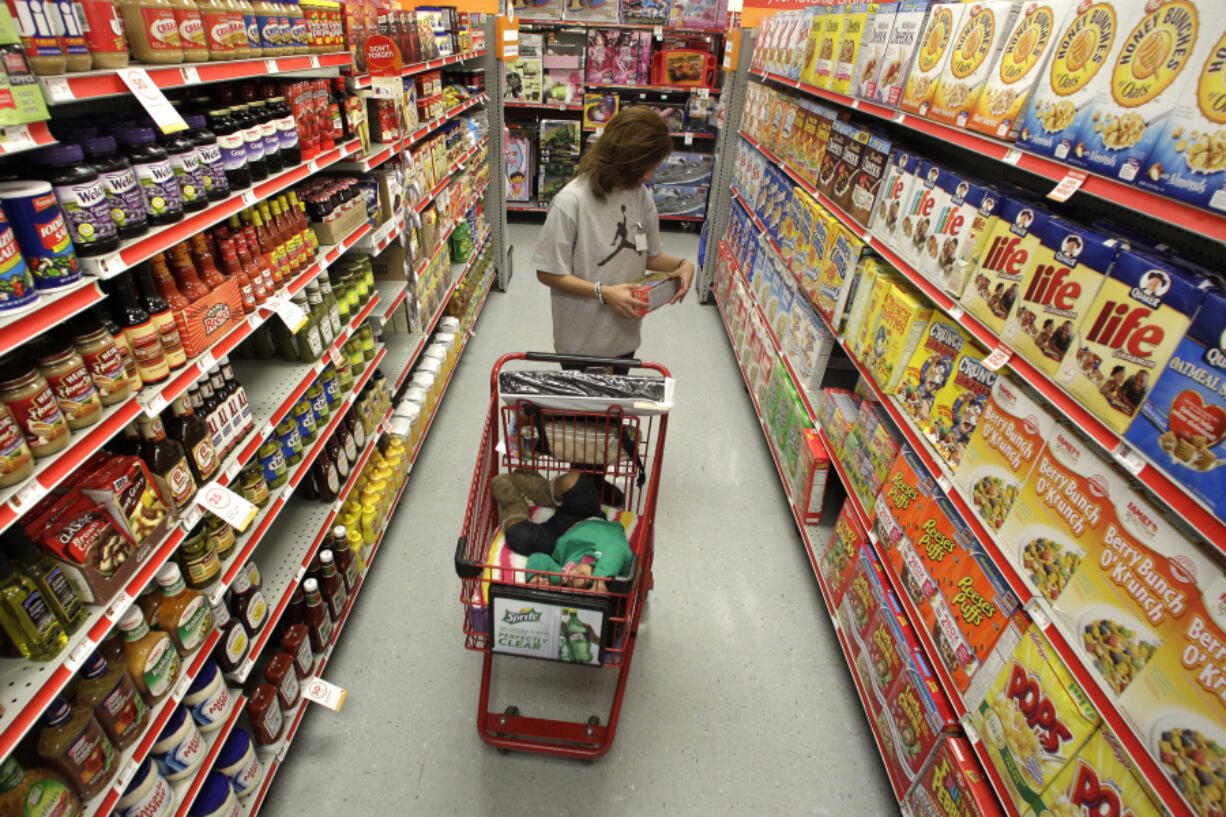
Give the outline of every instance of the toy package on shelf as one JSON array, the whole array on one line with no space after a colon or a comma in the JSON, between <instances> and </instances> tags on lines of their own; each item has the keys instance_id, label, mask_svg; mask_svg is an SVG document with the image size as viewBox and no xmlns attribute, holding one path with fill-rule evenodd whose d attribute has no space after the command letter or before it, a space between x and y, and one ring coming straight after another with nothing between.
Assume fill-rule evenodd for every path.
<instances>
[{"instance_id":1,"label":"toy package on shelf","mask_svg":"<svg viewBox=\"0 0 1226 817\"><path fill-rule=\"evenodd\" d=\"M651 84L705 87L712 87L715 82L716 62L715 55L708 51L689 49L670 49L658 51L651 56Z\"/></svg>"},{"instance_id":2,"label":"toy package on shelf","mask_svg":"<svg viewBox=\"0 0 1226 817\"><path fill-rule=\"evenodd\" d=\"M929 13L929 0L902 0L898 5L891 30L881 56L875 76L865 88L869 92L865 99L890 107L897 107L909 75L921 34L925 31Z\"/></svg>"},{"instance_id":3,"label":"toy package on shelf","mask_svg":"<svg viewBox=\"0 0 1226 817\"><path fill-rule=\"evenodd\" d=\"M541 103L543 87L543 35L526 32L520 35L519 54L517 59L506 63L506 87L504 98L508 100Z\"/></svg>"},{"instance_id":4,"label":"toy package on shelf","mask_svg":"<svg viewBox=\"0 0 1226 817\"><path fill-rule=\"evenodd\" d=\"M914 60L898 103L898 109L923 116L927 114L941 76L950 59L954 34L959 31L970 4L949 3L933 5L924 32L916 47Z\"/></svg>"},{"instance_id":5,"label":"toy package on shelf","mask_svg":"<svg viewBox=\"0 0 1226 817\"><path fill-rule=\"evenodd\" d=\"M583 33L574 31L550 31L546 36L542 61L544 73L542 82L544 103L575 104L584 98L584 80L583 65L586 41Z\"/></svg>"},{"instance_id":6,"label":"toy package on shelf","mask_svg":"<svg viewBox=\"0 0 1226 817\"><path fill-rule=\"evenodd\" d=\"M562 16L565 0L513 0L513 7L515 11L515 16L528 20L536 20L553 21L560 20Z\"/></svg>"},{"instance_id":7,"label":"toy package on shelf","mask_svg":"<svg viewBox=\"0 0 1226 817\"><path fill-rule=\"evenodd\" d=\"M603 128L618 113L620 105L619 96L615 94L608 94L586 93L583 98L584 109L583 128Z\"/></svg>"},{"instance_id":8,"label":"toy package on shelf","mask_svg":"<svg viewBox=\"0 0 1226 817\"><path fill-rule=\"evenodd\" d=\"M507 201L527 202L532 200L532 191L535 175L535 158L536 152L532 132L524 128L510 126L507 151L507 168L508 184Z\"/></svg>"},{"instance_id":9,"label":"toy package on shelf","mask_svg":"<svg viewBox=\"0 0 1226 817\"><path fill-rule=\"evenodd\" d=\"M640 85L649 83L652 51L651 31L605 29L588 29L585 72L587 85Z\"/></svg>"},{"instance_id":10,"label":"toy package on shelf","mask_svg":"<svg viewBox=\"0 0 1226 817\"><path fill-rule=\"evenodd\" d=\"M669 17L671 25L686 28L724 30L727 18L727 0L672 0Z\"/></svg>"},{"instance_id":11,"label":"toy package on shelf","mask_svg":"<svg viewBox=\"0 0 1226 817\"><path fill-rule=\"evenodd\" d=\"M971 111L976 105L990 74L996 69L1007 41L1007 37L1017 17L1020 6L1012 0L984 0L973 5L966 13L951 42L949 59L939 80L926 115L933 120L965 128Z\"/></svg>"},{"instance_id":12,"label":"toy package on shelf","mask_svg":"<svg viewBox=\"0 0 1226 817\"><path fill-rule=\"evenodd\" d=\"M619 0L621 22L635 24L667 25L670 18L671 5L669 0Z\"/></svg>"},{"instance_id":13,"label":"toy package on shelf","mask_svg":"<svg viewBox=\"0 0 1226 817\"><path fill-rule=\"evenodd\" d=\"M620 9L617 0L565 0L563 19L579 23L588 22L619 22Z\"/></svg>"}]
</instances>

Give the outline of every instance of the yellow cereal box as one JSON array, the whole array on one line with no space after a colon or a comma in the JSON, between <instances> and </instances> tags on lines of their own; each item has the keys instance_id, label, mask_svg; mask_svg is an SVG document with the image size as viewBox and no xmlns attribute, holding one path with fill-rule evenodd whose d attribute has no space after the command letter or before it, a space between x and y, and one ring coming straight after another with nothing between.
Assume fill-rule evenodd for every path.
<instances>
[{"instance_id":1,"label":"yellow cereal box","mask_svg":"<svg viewBox=\"0 0 1226 817\"><path fill-rule=\"evenodd\" d=\"M1001 333L1020 291L1020 283L1038 253L1039 238L1033 229L1036 220L1041 223L1049 217L1045 212L1023 201L1005 196L997 206L998 218L989 226L976 270L971 275L962 294L961 303L966 310L997 334Z\"/></svg>"},{"instance_id":2,"label":"yellow cereal box","mask_svg":"<svg viewBox=\"0 0 1226 817\"><path fill-rule=\"evenodd\" d=\"M1189 327L1205 295L1201 279L1184 269L1134 251L1120 252L1075 335L1072 355L1067 355L1056 377L1062 386L1116 432L1123 434Z\"/></svg>"},{"instance_id":3,"label":"yellow cereal box","mask_svg":"<svg viewBox=\"0 0 1226 817\"><path fill-rule=\"evenodd\" d=\"M964 348L947 383L936 396L929 423L923 430L950 469L957 469L972 435L978 424L998 374L982 363L986 353L973 343L968 343Z\"/></svg>"},{"instance_id":4,"label":"yellow cereal box","mask_svg":"<svg viewBox=\"0 0 1226 817\"><path fill-rule=\"evenodd\" d=\"M1012 0L989 0L973 4L965 15L952 44L950 56L932 98L927 115L931 119L960 127L966 127L970 112L976 104L990 74L999 60L1020 7Z\"/></svg>"},{"instance_id":5,"label":"yellow cereal box","mask_svg":"<svg viewBox=\"0 0 1226 817\"><path fill-rule=\"evenodd\" d=\"M859 272L862 276L852 297L844 332L845 342L852 355L859 355L863 335L866 330L865 323L870 322L885 291L883 281L901 278L899 273L888 265L884 264L861 265Z\"/></svg>"},{"instance_id":6,"label":"yellow cereal box","mask_svg":"<svg viewBox=\"0 0 1226 817\"><path fill-rule=\"evenodd\" d=\"M842 36L843 27L847 18L847 6L829 7L824 20L821 38L818 44L812 84L820 88L829 88L832 79L837 56L836 51Z\"/></svg>"},{"instance_id":7,"label":"yellow cereal box","mask_svg":"<svg viewBox=\"0 0 1226 817\"><path fill-rule=\"evenodd\" d=\"M1001 57L988 75L982 91L970 113L967 124L970 129L1002 139L1015 138L1020 126L1020 116L1033 88L1045 69L1055 42L1055 32L1073 6L1073 0L1042 0L1025 4L1007 35Z\"/></svg>"},{"instance_id":8,"label":"yellow cereal box","mask_svg":"<svg viewBox=\"0 0 1226 817\"><path fill-rule=\"evenodd\" d=\"M886 393L893 393L902 377L906 363L914 353L933 314L933 310L928 299L908 284L893 282L881 301L880 309L872 318L872 324L866 336L860 360L869 368L877 385Z\"/></svg>"},{"instance_id":9,"label":"yellow cereal box","mask_svg":"<svg viewBox=\"0 0 1226 817\"><path fill-rule=\"evenodd\" d=\"M1048 788L1034 808L1026 813L1025 817L1098 817L1102 815L1118 815L1122 817L1161 817L1165 812L1156 805L1147 788L1137 774L1126 751L1108 728L1102 727L1086 742L1073 760L1068 763Z\"/></svg>"},{"instance_id":10,"label":"yellow cereal box","mask_svg":"<svg viewBox=\"0 0 1226 817\"><path fill-rule=\"evenodd\" d=\"M971 707L971 720L1019 812L1040 806L1040 797L1099 727L1100 719L1084 692L1037 626L1031 624L980 704Z\"/></svg>"},{"instance_id":11,"label":"yellow cereal box","mask_svg":"<svg viewBox=\"0 0 1226 817\"><path fill-rule=\"evenodd\" d=\"M854 270L866 245L839 221L831 220L831 235L827 242L827 251L822 263L814 300L818 309L837 331L841 325Z\"/></svg>"},{"instance_id":12,"label":"yellow cereal box","mask_svg":"<svg viewBox=\"0 0 1226 817\"><path fill-rule=\"evenodd\" d=\"M937 395L952 378L965 349L970 343L970 338L956 323L943 314L934 314L926 329L922 340L907 364L896 391L904 410L912 419L916 427L923 429L929 427Z\"/></svg>"},{"instance_id":13,"label":"yellow cereal box","mask_svg":"<svg viewBox=\"0 0 1226 817\"><path fill-rule=\"evenodd\" d=\"M911 68L898 103L899 110L926 115L938 81L949 59L954 35L961 25L969 4L951 4L933 5L926 27L917 47Z\"/></svg>"},{"instance_id":14,"label":"yellow cereal box","mask_svg":"<svg viewBox=\"0 0 1226 817\"><path fill-rule=\"evenodd\" d=\"M878 2L860 2L848 6L840 39L835 51L835 59L832 79L829 86L833 92L849 95L853 71L856 65L857 57L865 32L870 29L878 8Z\"/></svg>"},{"instance_id":15,"label":"yellow cereal box","mask_svg":"<svg viewBox=\"0 0 1226 817\"><path fill-rule=\"evenodd\" d=\"M813 84L817 65L818 50L821 43L825 29L825 19L829 10L822 6L817 6L812 9L813 15L810 21L810 27L807 38L805 54L805 61L799 77L802 82Z\"/></svg>"}]
</instances>

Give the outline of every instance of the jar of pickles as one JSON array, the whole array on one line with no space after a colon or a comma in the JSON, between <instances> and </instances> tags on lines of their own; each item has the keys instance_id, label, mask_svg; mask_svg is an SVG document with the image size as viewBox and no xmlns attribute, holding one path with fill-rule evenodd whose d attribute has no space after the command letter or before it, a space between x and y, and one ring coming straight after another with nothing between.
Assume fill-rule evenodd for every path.
<instances>
[{"instance_id":1,"label":"jar of pickles","mask_svg":"<svg viewBox=\"0 0 1226 817\"><path fill-rule=\"evenodd\" d=\"M241 492L245 499L261 508L267 505L270 497L268 481L262 465L257 465L253 463L244 468L240 475L239 483ZM280 458L280 448L274 443L266 443L272 446L273 453ZM284 461L281 457L281 476L283 481L285 474ZM259 453L263 454L264 446Z\"/></svg>"},{"instance_id":2,"label":"jar of pickles","mask_svg":"<svg viewBox=\"0 0 1226 817\"><path fill-rule=\"evenodd\" d=\"M221 573L221 563L208 537L205 524L202 519L189 533L180 547L176 558L181 568L187 587L198 590L211 585Z\"/></svg>"},{"instance_id":3,"label":"jar of pickles","mask_svg":"<svg viewBox=\"0 0 1226 817\"><path fill-rule=\"evenodd\" d=\"M330 414L340 405L342 398L336 368L329 363L320 375L319 382Z\"/></svg>"},{"instance_id":4,"label":"jar of pickles","mask_svg":"<svg viewBox=\"0 0 1226 817\"><path fill-rule=\"evenodd\" d=\"M291 414L294 422L297 426L298 434L303 445L311 444L316 436L316 417L310 401L305 397L294 405Z\"/></svg>"},{"instance_id":5,"label":"jar of pickles","mask_svg":"<svg viewBox=\"0 0 1226 817\"><path fill-rule=\"evenodd\" d=\"M275 431L278 443L287 466L299 463L302 459L303 454L302 447L302 442L297 424L293 419L287 418L277 425Z\"/></svg>"},{"instance_id":6,"label":"jar of pickles","mask_svg":"<svg viewBox=\"0 0 1226 817\"><path fill-rule=\"evenodd\" d=\"M324 386L318 381L306 391L306 398L310 403L316 418L316 424L325 423L331 415L332 409L324 393Z\"/></svg>"},{"instance_id":7,"label":"jar of pickles","mask_svg":"<svg viewBox=\"0 0 1226 817\"><path fill-rule=\"evenodd\" d=\"M366 366L366 359L362 351L361 342L357 336L354 336L345 344L344 351L349 363L352 372L355 377L363 372Z\"/></svg>"},{"instance_id":8,"label":"jar of pickles","mask_svg":"<svg viewBox=\"0 0 1226 817\"><path fill-rule=\"evenodd\" d=\"M275 489L287 482L287 465L283 450L278 439L270 439L262 444L257 453L259 461L259 468L266 485L265 502L267 501L267 490ZM249 501L256 501L248 497Z\"/></svg>"},{"instance_id":9,"label":"jar of pickles","mask_svg":"<svg viewBox=\"0 0 1226 817\"><path fill-rule=\"evenodd\" d=\"M370 323L368 322L363 324L357 334L364 359L367 363L374 359L376 353L373 329Z\"/></svg>"},{"instance_id":10,"label":"jar of pickles","mask_svg":"<svg viewBox=\"0 0 1226 817\"><path fill-rule=\"evenodd\" d=\"M207 540L219 561L225 561L234 551L236 540L234 529L220 518L209 514L206 518L205 527Z\"/></svg>"}]
</instances>

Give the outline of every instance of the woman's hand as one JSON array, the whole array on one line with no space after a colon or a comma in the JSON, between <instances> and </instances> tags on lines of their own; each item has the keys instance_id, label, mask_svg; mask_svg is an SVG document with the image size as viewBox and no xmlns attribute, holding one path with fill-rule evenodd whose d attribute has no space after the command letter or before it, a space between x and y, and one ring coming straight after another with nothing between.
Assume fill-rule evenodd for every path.
<instances>
[{"instance_id":1,"label":"woman's hand","mask_svg":"<svg viewBox=\"0 0 1226 817\"><path fill-rule=\"evenodd\" d=\"M602 287L602 296L606 305L621 317L635 319L642 318L638 310L647 306L647 302L634 294L630 284L617 284Z\"/></svg>"},{"instance_id":2,"label":"woman's hand","mask_svg":"<svg viewBox=\"0 0 1226 817\"><path fill-rule=\"evenodd\" d=\"M668 277L677 279L681 282L677 295L668 303L672 304L681 302L691 288L696 269L690 260L683 260L676 270L670 273Z\"/></svg>"}]
</instances>

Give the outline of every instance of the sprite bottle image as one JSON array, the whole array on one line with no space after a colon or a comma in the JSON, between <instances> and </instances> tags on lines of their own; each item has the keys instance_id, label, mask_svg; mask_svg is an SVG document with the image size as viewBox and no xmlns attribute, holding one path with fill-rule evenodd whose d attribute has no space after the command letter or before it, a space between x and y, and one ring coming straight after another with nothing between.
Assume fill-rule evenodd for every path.
<instances>
[{"instance_id":1,"label":"sprite bottle image","mask_svg":"<svg viewBox=\"0 0 1226 817\"><path fill-rule=\"evenodd\" d=\"M559 636L557 660L565 662L572 662L571 651L567 640L566 623L561 621L559 623Z\"/></svg>"},{"instance_id":2,"label":"sprite bottle image","mask_svg":"<svg viewBox=\"0 0 1226 817\"><path fill-rule=\"evenodd\" d=\"M569 618L565 623L565 629L571 660L578 663L590 663L592 659L589 628L579 619L575 610L564 610L563 615L569 614Z\"/></svg>"}]
</instances>

